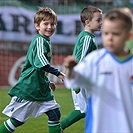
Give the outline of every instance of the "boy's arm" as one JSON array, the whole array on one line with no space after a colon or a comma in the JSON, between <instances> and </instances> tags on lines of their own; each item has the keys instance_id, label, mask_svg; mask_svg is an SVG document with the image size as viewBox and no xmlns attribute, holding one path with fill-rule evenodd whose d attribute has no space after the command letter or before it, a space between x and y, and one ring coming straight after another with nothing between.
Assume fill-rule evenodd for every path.
<instances>
[{"instance_id":1,"label":"boy's arm","mask_svg":"<svg viewBox=\"0 0 133 133\"><path fill-rule=\"evenodd\" d=\"M47 65L42 67L41 69L45 71L46 72L56 75L58 77L60 73L60 71L52 66L51 67L48 63Z\"/></svg>"},{"instance_id":2,"label":"boy's arm","mask_svg":"<svg viewBox=\"0 0 133 133\"><path fill-rule=\"evenodd\" d=\"M55 75L63 81L64 81L65 74L61 72L57 69L52 66L50 66L49 64L41 68L43 70L46 72L50 73Z\"/></svg>"},{"instance_id":3,"label":"boy's arm","mask_svg":"<svg viewBox=\"0 0 133 133\"><path fill-rule=\"evenodd\" d=\"M92 43L93 41L91 37L92 36L87 35L85 36L83 36L78 43L78 49L75 54L74 56L75 56L78 62L82 61L85 56L90 53L93 49L92 50L92 45L95 45Z\"/></svg>"}]
</instances>

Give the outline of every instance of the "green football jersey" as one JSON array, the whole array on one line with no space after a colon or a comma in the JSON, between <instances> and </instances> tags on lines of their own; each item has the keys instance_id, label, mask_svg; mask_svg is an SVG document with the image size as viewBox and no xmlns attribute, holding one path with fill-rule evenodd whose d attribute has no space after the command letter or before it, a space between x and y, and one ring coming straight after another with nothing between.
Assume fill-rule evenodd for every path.
<instances>
[{"instance_id":1,"label":"green football jersey","mask_svg":"<svg viewBox=\"0 0 133 133\"><path fill-rule=\"evenodd\" d=\"M95 35L88 32L84 30L79 33L81 34L79 34L77 39L76 42L73 53L73 56L76 57L77 61L81 61L86 55L94 50L96 50L98 47L96 41Z\"/></svg>"},{"instance_id":2,"label":"green football jersey","mask_svg":"<svg viewBox=\"0 0 133 133\"><path fill-rule=\"evenodd\" d=\"M50 64L50 62L52 54L50 39L44 37L38 34L33 38L33 39L31 43L26 56L26 60L19 78L18 81L14 87L10 89L11 90L7 93L11 96L16 96L29 101L47 101L52 100L54 99L54 95L49 86L50 81L49 80L46 73L41 69L44 66Z\"/></svg>"},{"instance_id":3,"label":"green football jersey","mask_svg":"<svg viewBox=\"0 0 133 133\"><path fill-rule=\"evenodd\" d=\"M88 32L84 30L82 31L81 31L77 38L74 48L73 55L76 59L79 63L86 55L94 50L98 49L98 47L96 41L95 35ZM79 93L80 89L78 88L73 88L73 90L77 93Z\"/></svg>"}]
</instances>

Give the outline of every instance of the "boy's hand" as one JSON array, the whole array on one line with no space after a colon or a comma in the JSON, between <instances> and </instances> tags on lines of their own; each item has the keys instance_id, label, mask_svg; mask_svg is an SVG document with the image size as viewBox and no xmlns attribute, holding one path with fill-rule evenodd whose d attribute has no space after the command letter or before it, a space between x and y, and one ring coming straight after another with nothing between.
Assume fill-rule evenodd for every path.
<instances>
[{"instance_id":1,"label":"boy's hand","mask_svg":"<svg viewBox=\"0 0 133 133\"><path fill-rule=\"evenodd\" d=\"M72 78L74 74L73 69L74 66L78 63L74 57L72 56L68 56L64 59L64 63L63 64L66 68L66 74L67 78Z\"/></svg>"},{"instance_id":2,"label":"boy's hand","mask_svg":"<svg viewBox=\"0 0 133 133\"><path fill-rule=\"evenodd\" d=\"M70 69L74 69L73 68L77 63L76 59L72 56L68 55L70 56L68 56L64 59L64 63L63 64L66 68Z\"/></svg>"},{"instance_id":3,"label":"boy's hand","mask_svg":"<svg viewBox=\"0 0 133 133\"><path fill-rule=\"evenodd\" d=\"M61 71L58 77L59 78L64 82L64 79L66 75L63 73Z\"/></svg>"},{"instance_id":4,"label":"boy's hand","mask_svg":"<svg viewBox=\"0 0 133 133\"><path fill-rule=\"evenodd\" d=\"M55 83L50 81L50 87L52 91L55 91L56 87Z\"/></svg>"}]
</instances>

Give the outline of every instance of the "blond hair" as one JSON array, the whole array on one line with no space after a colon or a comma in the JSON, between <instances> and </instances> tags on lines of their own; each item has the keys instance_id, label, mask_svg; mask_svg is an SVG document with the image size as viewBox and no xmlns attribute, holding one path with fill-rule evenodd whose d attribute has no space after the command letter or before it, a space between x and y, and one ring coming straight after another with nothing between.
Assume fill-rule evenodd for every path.
<instances>
[{"instance_id":1,"label":"blond hair","mask_svg":"<svg viewBox=\"0 0 133 133\"><path fill-rule=\"evenodd\" d=\"M107 12L104 17L104 20L108 19L108 20L112 21L119 20L123 22L123 27L128 31L130 31L131 30L133 25L132 20L131 14L128 12L127 14L127 10L120 8L122 9L119 8L117 9L113 9Z\"/></svg>"}]
</instances>

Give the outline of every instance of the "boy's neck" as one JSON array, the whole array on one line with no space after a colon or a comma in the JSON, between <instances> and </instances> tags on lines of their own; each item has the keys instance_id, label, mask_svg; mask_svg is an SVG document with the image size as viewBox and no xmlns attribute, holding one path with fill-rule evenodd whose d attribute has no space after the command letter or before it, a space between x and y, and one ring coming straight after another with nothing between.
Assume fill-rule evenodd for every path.
<instances>
[{"instance_id":1,"label":"boy's neck","mask_svg":"<svg viewBox=\"0 0 133 133\"><path fill-rule=\"evenodd\" d=\"M131 54L130 50L125 50L124 52L119 55L114 55L116 58L121 59L125 59L132 55L132 52Z\"/></svg>"},{"instance_id":2,"label":"boy's neck","mask_svg":"<svg viewBox=\"0 0 133 133\"><path fill-rule=\"evenodd\" d=\"M88 27L84 27L84 29L86 32L90 32L88 33L94 34L94 31L90 30Z\"/></svg>"},{"instance_id":3,"label":"boy's neck","mask_svg":"<svg viewBox=\"0 0 133 133\"><path fill-rule=\"evenodd\" d=\"M84 31L85 31L91 34L94 34L94 32L90 32L90 31L84 29Z\"/></svg>"}]
</instances>

